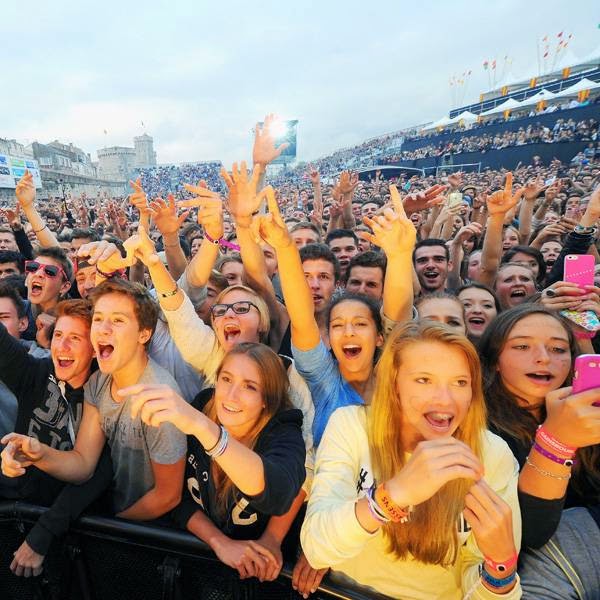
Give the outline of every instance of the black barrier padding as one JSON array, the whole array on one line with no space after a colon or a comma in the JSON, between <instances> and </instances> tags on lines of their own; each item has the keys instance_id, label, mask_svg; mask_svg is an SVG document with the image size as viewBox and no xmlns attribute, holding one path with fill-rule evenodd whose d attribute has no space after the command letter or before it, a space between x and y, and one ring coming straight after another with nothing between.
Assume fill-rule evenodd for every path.
<instances>
[{"instance_id":1,"label":"black barrier padding","mask_svg":"<svg viewBox=\"0 0 600 600\"><path fill-rule=\"evenodd\" d=\"M85 516L75 523L66 540L59 540L53 546L46 559L42 576L30 579L18 578L10 574L9 567L13 553L24 539L27 528L44 512L43 508L22 503L0 502L0 600L138 600L297 600L302 597L291 588L291 563L286 563L279 578L275 582L261 583L257 579L240 580L236 571L222 564L204 543L188 533L147 524L93 516ZM336 585L325 578L320 589L310 597L316 600L347 599L351 600L384 599L382 595L368 593L357 587Z\"/></svg>"}]
</instances>

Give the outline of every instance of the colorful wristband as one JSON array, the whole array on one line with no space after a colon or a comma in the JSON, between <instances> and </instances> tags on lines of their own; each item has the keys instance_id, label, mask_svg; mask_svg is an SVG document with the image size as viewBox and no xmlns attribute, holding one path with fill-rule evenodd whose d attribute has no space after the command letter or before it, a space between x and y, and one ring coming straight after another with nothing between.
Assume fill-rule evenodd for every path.
<instances>
[{"instance_id":1,"label":"colorful wristband","mask_svg":"<svg viewBox=\"0 0 600 600\"><path fill-rule=\"evenodd\" d=\"M515 554L505 561L497 562L488 557L484 557L484 561L487 566L494 570L502 573L506 572L516 565L518 561L518 554Z\"/></svg>"},{"instance_id":2,"label":"colorful wristband","mask_svg":"<svg viewBox=\"0 0 600 600\"><path fill-rule=\"evenodd\" d=\"M540 454L546 458L556 463L566 467L571 467L578 462L571 457L562 457L558 456L547 450L535 441L533 445L533 449Z\"/></svg>"},{"instance_id":3,"label":"colorful wristband","mask_svg":"<svg viewBox=\"0 0 600 600\"><path fill-rule=\"evenodd\" d=\"M115 276L117 272L115 271L114 271L110 273L106 273L102 271L96 266L96 272L100 275L106 279L109 279Z\"/></svg>"},{"instance_id":4,"label":"colorful wristband","mask_svg":"<svg viewBox=\"0 0 600 600\"><path fill-rule=\"evenodd\" d=\"M572 457L576 452L578 448L571 446L562 443L547 432L543 425L540 425L537 430L535 437L540 439L546 445L555 450L561 454Z\"/></svg>"},{"instance_id":5,"label":"colorful wristband","mask_svg":"<svg viewBox=\"0 0 600 600\"><path fill-rule=\"evenodd\" d=\"M516 570L511 573L510 575L505 578L496 578L491 575L484 569L482 569L481 574L482 579L491 586L497 588L502 588L511 584L515 581L517 574Z\"/></svg>"},{"instance_id":6,"label":"colorful wristband","mask_svg":"<svg viewBox=\"0 0 600 600\"><path fill-rule=\"evenodd\" d=\"M380 484L375 490L374 495L375 502L391 521L397 523L406 523L409 519L410 511L410 507L403 508L397 505L391 498L385 488L384 484Z\"/></svg>"},{"instance_id":7,"label":"colorful wristband","mask_svg":"<svg viewBox=\"0 0 600 600\"><path fill-rule=\"evenodd\" d=\"M367 490L366 498L368 503L368 507L373 518L383 524L390 522L390 520L383 512L374 499L375 483Z\"/></svg>"},{"instance_id":8,"label":"colorful wristband","mask_svg":"<svg viewBox=\"0 0 600 600\"><path fill-rule=\"evenodd\" d=\"M211 243L217 246L225 247L232 250L236 251L240 251L240 246L231 242L230 242L223 238L215 239L210 236L204 231L204 237Z\"/></svg>"}]
</instances>

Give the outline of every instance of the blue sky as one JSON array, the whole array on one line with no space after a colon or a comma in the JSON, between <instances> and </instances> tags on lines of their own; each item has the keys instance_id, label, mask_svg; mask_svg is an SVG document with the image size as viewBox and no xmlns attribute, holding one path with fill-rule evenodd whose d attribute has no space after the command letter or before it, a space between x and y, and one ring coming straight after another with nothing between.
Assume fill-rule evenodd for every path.
<instances>
[{"instance_id":1,"label":"blue sky","mask_svg":"<svg viewBox=\"0 0 600 600\"><path fill-rule=\"evenodd\" d=\"M0 136L27 142L70 141L91 153L105 145L132 145L132 138L145 130L154 137L159 163L217 159L227 162L249 158L252 125L270 111L298 121L298 158L308 160L375 135L439 118L452 107L449 77L473 70L464 101L475 100L488 83L482 64L485 59L498 58L498 72L506 54L510 57L515 74L535 75L537 39L563 31L574 34L568 46L579 57L600 46L600 3L596 0L528 2L515 0L481 1L402 1L240 2L105 0L95 3L70 0L31 1L25 5L3 1L0 16L0 45L5 71L0 91Z\"/></svg>"}]
</instances>

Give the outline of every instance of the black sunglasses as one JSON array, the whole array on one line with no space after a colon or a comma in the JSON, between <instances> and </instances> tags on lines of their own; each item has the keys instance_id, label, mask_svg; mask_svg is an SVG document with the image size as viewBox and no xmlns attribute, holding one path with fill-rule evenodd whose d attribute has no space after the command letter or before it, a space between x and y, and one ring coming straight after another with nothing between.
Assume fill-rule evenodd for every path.
<instances>
[{"instance_id":1,"label":"black sunglasses","mask_svg":"<svg viewBox=\"0 0 600 600\"><path fill-rule=\"evenodd\" d=\"M66 278L64 271L61 266L42 264L37 261L33 260L25 261L25 272L31 274L36 273L42 268L45 275L51 278L57 277L60 273Z\"/></svg>"},{"instance_id":2,"label":"black sunglasses","mask_svg":"<svg viewBox=\"0 0 600 600\"><path fill-rule=\"evenodd\" d=\"M246 314L250 311L251 307L255 307L258 312L258 307L253 303L249 301L239 301L229 304L224 303L220 304L215 304L211 309L212 314L215 318L224 316L230 308L232 309L235 314Z\"/></svg>"}]
</instances>

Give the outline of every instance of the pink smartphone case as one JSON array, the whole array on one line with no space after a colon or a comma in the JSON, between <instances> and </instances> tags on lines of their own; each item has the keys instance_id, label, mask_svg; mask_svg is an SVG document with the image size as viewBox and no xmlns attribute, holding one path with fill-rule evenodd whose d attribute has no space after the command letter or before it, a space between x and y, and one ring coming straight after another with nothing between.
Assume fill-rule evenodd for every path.
<instances>
[{"instance_id":1,"label":"pink smartphone case","mask_svg":"<svg viewBox=\"0 0 600 600\"><path fill-rule=\"evenodd\" d=\"M566 255L564 262L564 281L577 284L578 286L594 285L594 272L595 260L593 255Z\"/></svg>"}]
</instances>

